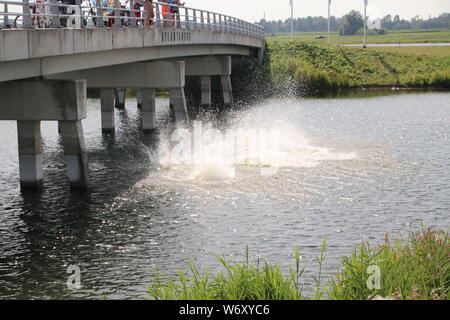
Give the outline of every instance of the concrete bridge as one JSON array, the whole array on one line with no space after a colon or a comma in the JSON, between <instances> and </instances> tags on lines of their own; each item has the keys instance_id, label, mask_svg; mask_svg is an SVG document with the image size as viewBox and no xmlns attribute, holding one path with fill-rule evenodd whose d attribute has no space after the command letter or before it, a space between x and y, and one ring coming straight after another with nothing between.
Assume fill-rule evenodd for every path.
<instances>
[{"instance_id":1,"label":"concrete bridge","mask_svg":"<svg viewBox=\"0 0 450 320\"><path fill-rule=\"evenodd\" d=\"M58 121L64 150L68 179L72 188L86 188L89 184L89 169L81 120L87 118L86 105L87 87L100 88L101 98L102 130L106 133L115 132L114 107L124 107L125 88L138 88L138 103L142 109L143 131L150 131L156 129L155 104L155 88L169 88L170 102L174 110L176 123L185 123L189 121L184 90L185 76L201 76L202 104L211 104L211 76L220 76L225 104L234 103L230 78L233 57L246 56L254 53L261 55L264 47L263 31L261 27L230 16L187 7L179 7L179 14L170 15L164 14L164 3L153 2L155 15L150 28L144 27L145 13L134 6L134 1L130 0L128 9L116 0L113 7L104 8L98 0L95 6L76 0L71 4L62 4L52 0L33 2L26 0L21 2L0 0L0 17L4 17L0 33L0 120L17 120L19 149L20 183L22 188L36 188L41 186L43 178L40 121Z\"/></svg>"}]
</instances>

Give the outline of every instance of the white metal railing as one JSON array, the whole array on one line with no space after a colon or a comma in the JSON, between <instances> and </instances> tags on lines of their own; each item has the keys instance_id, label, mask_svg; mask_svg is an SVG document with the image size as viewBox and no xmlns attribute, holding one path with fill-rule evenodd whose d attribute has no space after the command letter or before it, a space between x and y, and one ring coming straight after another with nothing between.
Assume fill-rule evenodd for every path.
<instances>
[{"instance_id":1,"label":"white metal railing","mask_svg":"<svg viewBox=\"0 0 450 320\"><path fill-rule=\"evenodd\" d=\"M141 0L86 0L18 0L14 1L8 0L0 0L0 28L102 28L106 27L151 28L168 28L190 30L206 30L240 34L262 39L264 35L263 27L234 17L204 10L153 1L154 18L150 19L150 23L146 23L146 13Z\"/></svg>"}]
</instances>

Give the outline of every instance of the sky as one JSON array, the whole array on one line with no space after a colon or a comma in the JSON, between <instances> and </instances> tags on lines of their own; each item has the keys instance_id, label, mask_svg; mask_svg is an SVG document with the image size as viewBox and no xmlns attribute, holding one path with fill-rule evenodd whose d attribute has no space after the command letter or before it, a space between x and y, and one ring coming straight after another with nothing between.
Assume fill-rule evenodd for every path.
<instances>
[{"instance_id":1,"label":"sky","mask_svg":"<svg viewBox=\"0 0 450 320\"><path fill-rule=\"evenodd\" d=\"M258 21L264 17L264 11L267 20L283 20L290 17L290 13L289 0L185 0L188 7L198 8L226 14L252 22ZM403 18L409 19L417 15L424 18L433 17L445 12L450 13L450 0L369 0L368 15L372 17L378 16L381 17L389 14L394 15L398 14ZM294 0L294 17L319 16L327 16L327 6L328 0ZM332 15L339 17L354 9L362 12L364 7L364 0L332 0Z\"/></svg>"}]
</instances>

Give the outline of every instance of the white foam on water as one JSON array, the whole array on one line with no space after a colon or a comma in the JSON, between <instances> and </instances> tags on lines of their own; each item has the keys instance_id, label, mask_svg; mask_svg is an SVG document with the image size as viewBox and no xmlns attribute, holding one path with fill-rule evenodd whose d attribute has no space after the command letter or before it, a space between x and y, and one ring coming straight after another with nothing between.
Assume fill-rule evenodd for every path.
<instances>
[{"instance_id":1,"label":"white foam on water","mask_svg":"<svg viewBox=\"0 0 450 320\"><path fill-rule=\"evenodd\" d=\"M226 139L224 135L209 136L209 141L203 144L205 148L202 161L194 162L194 155L174 151L174 145L170 143L165 132L162 137L158 152L159 166L164 172L165 179L180 181L197 180L211 182L220 182L231 181L237 178L236 169L261 168L311 168L319 166L323 161L338 161L351 160L358 157L356 153L335 151L328 148L312 144L302 129L297 127L293 120L282 116L282 113L274 114L274 103L279 104L276 109L282 110L292 102L283 100L272 100L236 115L235 120L227 128L226 132L232 132L237 136L244 133L249 143L237 148L235 139ZM268 135L277 131L277 147L267 147ZM195 131L191 128L181 130L181 135L187 137ZM203 124L203 132L213 128L210 123ZM189 148L193 149L194 143L191 138ZM250 143L256 139L256 143Z\"/></svg>"}]
</instances>

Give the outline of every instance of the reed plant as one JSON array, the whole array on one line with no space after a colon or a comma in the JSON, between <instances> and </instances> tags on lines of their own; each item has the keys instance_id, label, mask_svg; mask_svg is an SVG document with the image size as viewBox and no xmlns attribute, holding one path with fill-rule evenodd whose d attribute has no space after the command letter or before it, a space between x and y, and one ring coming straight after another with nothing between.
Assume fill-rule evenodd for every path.
<instances>
[{"instance_id":1,"label":"reed plant","mask_svg":"<svg viewBox=\"0 0 450 320\"><path fill-rule=\"evenodd\" d=\"M410 233L409 240L405 242L398 239L391 240L389 235L386 235L384 244L372 248L368 243L363 243L356 248L350 257L343 258L342 267L332 282L328 293L330 299L347 300L381 299L396 300L449 300L450 278L450 245L447 233L430 229ZM368 285L368 271L372 265L379 270L380 284L378 288L374 288Z\"/></svg>"}]
</instances>

